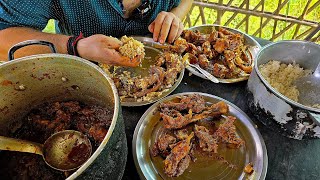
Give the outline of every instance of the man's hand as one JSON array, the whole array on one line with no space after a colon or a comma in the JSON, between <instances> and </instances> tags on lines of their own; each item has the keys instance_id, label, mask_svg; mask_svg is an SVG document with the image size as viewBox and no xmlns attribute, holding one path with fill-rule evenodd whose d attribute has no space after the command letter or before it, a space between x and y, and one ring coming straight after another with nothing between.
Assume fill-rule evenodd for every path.
<instances>
[{"instance_id":1,"label":"man's hand","mask_svg":"<svg viewBox=\"0 0 320 180\"><path fill-rule=\"evenodd\" d=\"M179 18L174 14L175 13L162 11L158 15L154 21L150 24L148 28L151 33L153 33L153 37L154 41L159 41L157 42L163 43L166 41L170 43L171 43L180 36L184 28L183 24Z\"/></svg>"},{"instance_id":2,"label":"man's hand","mask_svg":"<svg viewBox=\"0 0 320 180\"><path fill-rule=\"evenodd\" d=\"M134 67L139 65L140 61L138 58L132 59L129 58L124 56L121 56L118 51L117 51L122 44L122 42L115 38L107 36L100 34L96 34L83 39L79 40L77 47L78 52L81 57L86 59L102 63L111 65L124 66L129 66Z\"/></svg>"}]
</instances>

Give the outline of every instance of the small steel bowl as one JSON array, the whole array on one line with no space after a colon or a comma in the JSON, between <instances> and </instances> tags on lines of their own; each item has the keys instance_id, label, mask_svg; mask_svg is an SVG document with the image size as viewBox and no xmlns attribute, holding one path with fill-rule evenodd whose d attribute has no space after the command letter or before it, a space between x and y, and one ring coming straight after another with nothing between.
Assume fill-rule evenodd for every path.
<instances>
[{"instance_id":1,"label":"small steel bowl","mask_svg":"<svg viewBox=\"0 0 320 180\"><path fill-rule=\"evenodd\" d=\"M233 29L228 27L212 24L214 25L205 25L195 26L188 29L193 31L197 30L202 33L207 34L208 34L212 32L212 28L214 28L217 30L221 27L234 33L237 33L243 35L245 41L245 45L249 46L248 47L248 49L252 57L252 68L254 65L254 60L256 57L258 53L261 48L260 44L254 39L250 36L236 29ZM244 76L246 77L242 77L226 79L218 78L220 83L233 83L247 80L250 77L248 76ZM193 74L204 79L208 79L198 71L195 69L191 67L187 67L186 69L187 69Z\"/></svg>"}]
</instances>

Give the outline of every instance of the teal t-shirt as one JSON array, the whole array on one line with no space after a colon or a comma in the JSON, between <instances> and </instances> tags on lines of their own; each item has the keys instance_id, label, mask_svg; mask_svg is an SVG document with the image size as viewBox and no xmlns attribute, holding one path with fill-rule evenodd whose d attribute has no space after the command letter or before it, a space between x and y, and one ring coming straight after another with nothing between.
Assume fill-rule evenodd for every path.
<instances>
[{"instance_id":1,"label":"teal t-shirt","mask_svg":"<svg viewBox=\"0 0 320 180\"><path fill-rule=\"evenodd\" d=\"M142 18L132 18L124 19L121 6L117 0L0 0L0 30L10 27L29 27L40 30L44 29L49 19L55 19L61 33L71 35L78 35L81 31L85 36L89 36L93 34L100 34L111 35L115 37L119 37L125 35L145 35L149 33L148 26L156 17L159 12L164 11L169 11L180 3L180 0L149 0L152 9Z\"/></svg>"}]
</instances>

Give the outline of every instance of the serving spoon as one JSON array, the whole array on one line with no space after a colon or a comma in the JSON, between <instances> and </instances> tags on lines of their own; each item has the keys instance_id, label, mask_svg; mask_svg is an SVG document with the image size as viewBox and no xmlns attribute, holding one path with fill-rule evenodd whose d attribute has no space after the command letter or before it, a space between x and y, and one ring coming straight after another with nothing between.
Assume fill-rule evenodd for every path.
<instances>
[{"instance_id":1,"label":"serving spoon","mask_svg":"<svg viewBox=\"0 0 320 180\"><path fill-rule=\"evenodd\" d=\"M303 104L310 105L316 104L320 104L320 92L319 94L320 88L320 61L316 69L313 74L299 78L294 83L299 91L299 102Z\"/></svg>"},{"instance_id":2,"label":"serving spoon","mask_svg":"<svg viewBox=\"0 0 320 180\"><path fill-rule=\"evenodd\" d=\"M215 83L219 83L220 81L214 76L205 70L201 68L198 64L194 64L190 63L189 59L189 55L188 53L183 56L183 60L186 64L188 66L195 68L209 80Z\"/></svg>"},{"instance_id":3,"label":"serving spoon","mask_svg":"<svg viewBox=\"0 0 320 180\"><path fill-rule=\"evenodd\" d=\"M48 165L54 169L61 171L68 171L76 169L88 160L92 152L92 148L90 140L83 134L81 132L72 130L65 130L56 133L52 135L47 139L43 145L38 143L23 140L0 136L0 150L14 151L32 153L37 154L42 156L47 165Z\"/></svg>"}]
</instances>

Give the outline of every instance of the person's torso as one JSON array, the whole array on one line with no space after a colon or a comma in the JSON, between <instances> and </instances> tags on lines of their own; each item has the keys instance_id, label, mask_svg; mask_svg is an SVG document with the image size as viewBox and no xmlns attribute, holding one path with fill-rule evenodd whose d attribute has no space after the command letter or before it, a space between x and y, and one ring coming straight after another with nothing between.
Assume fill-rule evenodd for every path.
<instances>
[{"instance_id":1,"label":"person's torso","mask_svg":"<svg viewBox=\"0 0 320 180\"><path fill-rule=\"evenodd\" d=\"M164 11L170 11L174 4L172 0L158 1L150 0L151 8L142 18L140 16L136 16L133 18L124 18L121 6L117 0L83 0L71 1L59 0L51 6L51 11L55 13L55 17L58 21L60 31L64 34L77 35L81 32L86 36L94 34L100 34L111 35L117 37L125 35L145 35L150 32L148 30L148 25L154 20L159 12Z\"/></svg>"}]
</instances>

